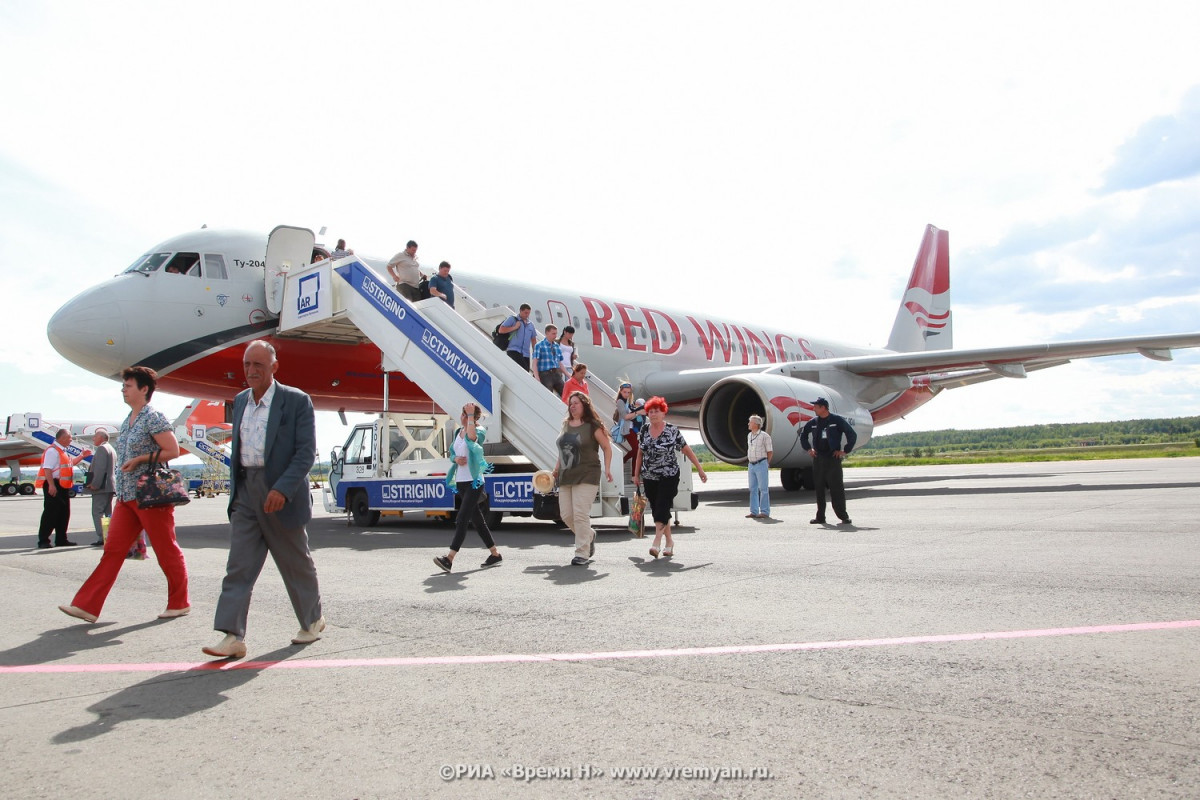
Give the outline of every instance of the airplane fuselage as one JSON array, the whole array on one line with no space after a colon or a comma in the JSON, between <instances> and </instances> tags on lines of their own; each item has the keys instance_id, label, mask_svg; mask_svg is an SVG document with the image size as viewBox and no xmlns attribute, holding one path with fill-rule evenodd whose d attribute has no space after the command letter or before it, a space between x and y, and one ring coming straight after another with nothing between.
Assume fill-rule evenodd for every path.
<instances>
[{"instance_id":1,"label":"airplane fuselage","mask_svg":"<svg viewBox=\"0 0 1200 800\"><path fill-rule=\"evenodd\" d=\"M1063 365L1076 358L1137 353L1159 361L1170 360L1172 348L1200 347L1200 332L969 349L953 348L948 233L926 225L885 349L862 348L779 329L634 301L456 272L455 285L484 306L516 308L528 302L539 336L547 323L575 327L580 360L610 386L628 379L638 397L662 396L670 405L670 421L698 429L714 455L730 463L746 463L746 420L760 414L775 443L771 464L781 468L785 488L797 488L814 452L803 445L802 426L813 417L815 400L822 398L857 431L859 447L867 443L875 426L903 416L945 389L1026 375L1030 371ZM128 270L69 301L50 319L47 336L67 359L99 375L116 378L125 367L141 363L160 372L163 392L229 402L244 386L241 358L245 342L269 337L280 354L279 380L307 391L319 409L369 412L384 410L384 374L379 347L354 336L297 337L277 334L283 269L328 256L306 229L280 225L270 234L201 230L169 239L141 256ZM400 413L436 413L434 403L407 375L388 373L387 410ZM358 257L378 278L376 287L394 303L383 258Z\"/></svg>"},{"instance_id":2,"label":"airplane fuselage","mask_svg":"<svg viewBox=\"0 0 1200 800\"><path fill-rule=\"evenodd\" d=\"M177 395L230 400L244 388L239 344L261 337L271 338L281 355L280 380L307 390L318 408L370 412L380 410L383 395L381 357L375 345L301 341L272 337L277 318L267 310L264 267L266 240L261 235L202 230L169 239L148 252L124 273L81 294L56 313L49 326L51 341L64 356L97 374L114 378L127 366L141 363L161 373L160 389ZM651 391L655 373L718 367L767 368L777 363L879 352L832 343L799 334L646 304L462 273L455 273L456 284L487 306L533 305L532 319L540 334L547 323L575 326L580 359L608 383L624 378ZM436 409L418 386L400 373L389 374L390 411L428 414ZM703 392L673 392L667 386L658 391L673 405L672 416L684 422L695 414ZM386 260L359 256L360 260L384 276ZM888 401L910 410L914 398L895 393ZM190 273L174 272L171 265L181 261ZM931 396L926 392L915 397L922 403ZM871 410L878 416L886 403Z\"/></svg>"}]
</instances>

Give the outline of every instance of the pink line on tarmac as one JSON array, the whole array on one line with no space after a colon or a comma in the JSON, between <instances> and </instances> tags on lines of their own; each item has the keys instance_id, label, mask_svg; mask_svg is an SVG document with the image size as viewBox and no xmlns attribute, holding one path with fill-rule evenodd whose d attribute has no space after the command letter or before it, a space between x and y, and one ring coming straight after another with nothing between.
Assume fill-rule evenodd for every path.
<instances>
[{"instance_id":1,"label":"pink line on tarmac","mask_svg":"<svg viewBox=\"0 0 1200 800\"><path fill-rule=\"evenodd\" d=\"M104 664L61 664L0 666L0 674L37 673L43 674L62 673L154 672L256 669L317 669L373 667L402 667L512 663L541 663L697 656L740 655L778 652L811 651L1063 636L1186 629L1200 627L1200 619L1077 627L934 635L821 642L794 643L572 653L510 654L348 659L315 659L260 661L219 661L166 663Z\"/></svg>"}]
</instances>

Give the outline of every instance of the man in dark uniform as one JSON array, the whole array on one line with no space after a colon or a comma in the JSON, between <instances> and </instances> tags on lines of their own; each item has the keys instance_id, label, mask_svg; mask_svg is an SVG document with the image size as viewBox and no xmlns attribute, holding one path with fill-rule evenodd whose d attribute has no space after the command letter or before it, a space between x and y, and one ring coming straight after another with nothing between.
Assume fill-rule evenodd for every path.
<instances>
[{"instance_id":1,"label":"man in dark uniform","mask_svg":"<svg viewBox=\"0 0 1200 800\"><path fill-rule=\"evenodd\" d=\"M857 433L844 417L830 413L828 402L825 398L818 398L813 404L816 417L810 420L802 427L801 444L813 459L813 473L817 507L816 517L809 524L824 524L826 504L825 491L828 486L834 512L843 526L852 524L846 508L842 460L853 448L857 439Z\"/></svg>"}]
</instances>

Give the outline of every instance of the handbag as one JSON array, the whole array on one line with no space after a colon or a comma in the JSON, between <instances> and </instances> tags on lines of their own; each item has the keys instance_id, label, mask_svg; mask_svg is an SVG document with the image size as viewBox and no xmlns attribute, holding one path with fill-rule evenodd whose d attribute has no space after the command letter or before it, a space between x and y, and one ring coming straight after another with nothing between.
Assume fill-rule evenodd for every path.
<instances>
[{"instance_id":1,"label":"handbag","mask_svg":"<svg viewBox=\"0 0 1200 800\"><path fill-rule=\"evenodd\" d=\"M632 534L637 538L644 538L645 534L644 525L644 514L646 503L646 499L642 492L640 487L638 487L630 507L630 511L628 527Z\"/></svg>"},{"instance_id":2,"label":"handbag","mask_svg":"<svg viewBox=\"0 0 1200 800\"><path fill-rule=\"evenodd\" d=\"M186 482L179 470L170 469L167 463L158 463L159 449L152 454L147 471L137 476L135 498L139 508L154 508L186 504L190 502Z\"/></svg>"},{"instance_id":3,"label":"handbag","mask_svg":"<svg viewBox=\"0 0 1200 800\"><path fill-rule=\"evenodd\" d=\"M534 493L533 498L533 517L540 520L556 521L562 518L559 509L559 498L557 493L543 494Z\"/></svg>"}]
</instances>

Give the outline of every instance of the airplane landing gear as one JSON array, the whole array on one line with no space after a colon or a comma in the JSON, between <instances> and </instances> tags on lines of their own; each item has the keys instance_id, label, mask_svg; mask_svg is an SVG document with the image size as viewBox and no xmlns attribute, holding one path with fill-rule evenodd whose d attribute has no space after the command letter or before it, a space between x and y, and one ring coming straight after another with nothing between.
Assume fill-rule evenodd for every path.
<instances>
[{"instance_id":1,"label":"airplane landing gear","mask_svg":"<svg viewBox=\"0 0 1200 800\"><path fill-rule=\"evenodd\" d=\"M787 491L812 490L814 486L812 468L784 468L780 470L782 487Z\"/></svg>"}]
</instances>

